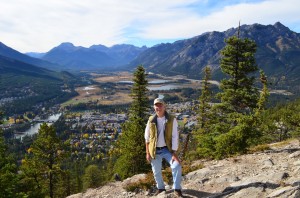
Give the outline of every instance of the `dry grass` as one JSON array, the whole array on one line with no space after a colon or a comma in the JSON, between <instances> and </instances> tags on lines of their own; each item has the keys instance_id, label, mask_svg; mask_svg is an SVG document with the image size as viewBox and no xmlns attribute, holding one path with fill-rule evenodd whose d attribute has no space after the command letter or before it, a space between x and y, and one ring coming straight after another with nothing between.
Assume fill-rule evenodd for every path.
<instances>
[{"instance_id":1,"label":"dry grass","mask_svg":"<svg viewBox=\"0 0 300 198\"><path fill-rule=\"evenodd\" d=\"M63 106L73 104L83 103L87 103L99 99L99 97L100 96L96 95L102 91L100 88L93 85L92 85L88 87L92 88L94 88L90 90L86 90L85 87L77 87L75 90L79 95L64 103Z\"/></svg>"},{"instance_id":2,"label":"dry grass","mask_svg":"<svg viewBox=\"0 0 300 198\"><path fill-rule=\"evenodd\" d=\"M97 82L115 82L124 81L128 81L132 80L133 76L134 75L128 72L120 72L115 74L109 75L105 75L96 74L94 73L90 75L94 76L94 79L93 80Z\"/></svg>"},{"instance_id":3,"label":"dry grass","mask_svg":"<svg viewBox=\"0 0 300 198\"><path fill-rule=\"evenodd\" d=\"M248 152L248 153L252 153L261 152L266 150L270 150L272 148L267 144L261 144L263 145L258 145L250 148Z\"/></svg>"},{"instance_id":4,"label":"dry grass","mask_svg":"<svg viewBox=\"0 0 300 198\"><path fill-rule=\"evenodd\" d=\"M287 140L280 142L275 143L270 145L271 147L276 148L280 148L288 145L292 142L297 141L297 139L287 139Z\"/></svg>"},{"instance_id":5,"label":"dry grass","mask_svg":"<svg viewBox=\"0 0 300 198\"><path fill-rule=\"evenodd\" d=\"M126 191L130 191L132 192L136 190L136 189L140 189L147 190L151 188L151 187L155 185L155 182L152 172L149 172L146 176L146 178L144 179L139 180L138 182L130 183L128 184L124 187Z\"/></svg>"},{"instance_id":6,"label":"dry grass","mask_svg":"<svg viewBox=\"0 0 300 198\"><path fill-rule=\"evenodd\" d=\"M98 103L100 104L107 105L124 104L130 103L132 100L132 99L129 95L128 93L118 92L113 95L111 95L106 98L101 99Z\"/></svg>"},{"instance_id":7,"label":"dry grass","mask_svg":"<svg viewBox=\"0 0 300 198\"><path fill-rule=\"evenodd\" d=\"M130 89L128 85L117 85L115 90L105 90L102 88L91 85L90 87L92 86L96 89L86 91L83 86L76 89L79 95L71 100L66 104L71 104L86 103L91 101L93 102L97 101L98 104L106 105L125 104L130 103L132 100L130 96L129 95L129 89ZM115 83L121 81L127 81L132 80L133 75L131 73L127 72L118 72L120 73L110 74L103 74L91 73L92 76L94 81L102 83L110 82Z\"/></svg>"},{"instance_id":8,"label":"dry grass","mask_svg":"<svg viewBox=\"0 0 300 198\"><path fill-rule=\"evenodd\" d=\"M296 139L295 138L291 139L288 139L284 141L274 143L270 144L264 144L255 146L250 148L248 152L249 153L261 152L262 151L268 150L281 148L286 146L292 144L298 145L299 143L300 142Z\"/></svg>"},{"instance_id":9,"label":"dry grass","mask_svg":"<svg viewBox=\"0 0 300 198\"><path fill-rule=\"evenodd\" d=\"M142 179L137 182L131 183L125 186L126 191L130 191L132 192L137 190L135 189L140 189L147 190L151 189L151 187L155 186L155 182L154 177L152 172L150 172L146 175L146 179ZM191 164L189 163L182 163L182 175L185 175L189 173L190 172L200 169L204 167L202 164L198 164L197 166L191 166ZM166 182L170 185L171 185L173 181L171 168L169 167L162 171L163 179Z\"/></svg>"},{"instance_id":10,"label":"dry grass","mask_svg":"<svg viewBox=\"0 0 300 198\"><path fill-rule=\"evenodd\" d=\"M129 95L129 91L125 90L120 90L108 92L94 85L92 85L88 87L91 87L95 89L87 90L86 91L85 87L80 87L76 88L76 90L79 95L64 103L63 106L74 104L82 103L95 102L97 101L97 104L108 105L123 104L130 103L132 100L130 96Z\"/></svg>"}]
</instances>

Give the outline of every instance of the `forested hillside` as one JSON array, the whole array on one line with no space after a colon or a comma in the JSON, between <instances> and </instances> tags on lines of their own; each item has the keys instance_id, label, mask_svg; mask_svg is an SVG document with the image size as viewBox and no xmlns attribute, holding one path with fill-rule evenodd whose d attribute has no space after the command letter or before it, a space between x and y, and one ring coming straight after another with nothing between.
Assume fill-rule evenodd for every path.
<instances>
[{"instance_id":1,"label":"forested hillside","mask_svg":"<svg viewBox=\"0 0 300 198\"><path fill-rule=\"evenodd\" d=\"M0 55L0 107L6 114L13 115L11 114L32 110L39 107L42 103L50 102L52 104L65 100L75 94L72 86L76 79L74 76L66 72L56 72L32 65L6 57Z\"/></svg>"},{"instance_id":2,"label":"forested hillside","mask_svg":"<svg viewBox=\"0 0 300 198\"><path fill-rule=\"evenodd\" d=\"M19 52L19 51L16 50L11 48L0 41L0 55L12 59L32 65L41 67L49 69L61 70L61 68L59 65L51 63L47 61L36 58L31 57Z\"/></svg>"}]
</instances>

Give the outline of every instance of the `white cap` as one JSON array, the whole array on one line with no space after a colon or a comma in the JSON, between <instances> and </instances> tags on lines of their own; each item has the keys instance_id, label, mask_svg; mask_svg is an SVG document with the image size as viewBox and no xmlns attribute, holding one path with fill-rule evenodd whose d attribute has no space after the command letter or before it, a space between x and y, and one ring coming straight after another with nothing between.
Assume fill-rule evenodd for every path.
<instances>
[{"instance_id":1,"label":"white cap","mask_svg":"<svg viewBox=\"0 0 300 198\"><path fill-rule=\"evenodd\" d=\"M165 106L165 101L164 103L163 99L159 98L156 98L154 101L154 105L158 103L164 104Z\"/></svg>"}]
</instances>

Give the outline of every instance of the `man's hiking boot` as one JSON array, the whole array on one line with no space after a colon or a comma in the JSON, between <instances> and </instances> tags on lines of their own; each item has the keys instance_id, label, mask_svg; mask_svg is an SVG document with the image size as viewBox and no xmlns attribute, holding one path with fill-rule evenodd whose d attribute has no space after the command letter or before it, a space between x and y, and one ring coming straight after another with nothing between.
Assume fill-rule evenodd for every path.
<instances>
[{"instance_id":1,"label":"man's hiking boot","mask_svg":"<svg viewBox=\"0 0 300 198\"><path fill-rule=\"evenodd\" d=\"M160 194L161 193L167 191L164 189L157 189L157 190L154 194L154 196L156 196Z\"/></svg>"},{"instance_id":2,"label":"man's hiking boot","mask_svg":"<svg viewBox=\"0 0 300 198\"><path fill-rule=\"evenodd\" d=\"M174 191L174 195L177 197L183 197L182 191L179 189L175 189Z\"/></svg>"}]
</instances>

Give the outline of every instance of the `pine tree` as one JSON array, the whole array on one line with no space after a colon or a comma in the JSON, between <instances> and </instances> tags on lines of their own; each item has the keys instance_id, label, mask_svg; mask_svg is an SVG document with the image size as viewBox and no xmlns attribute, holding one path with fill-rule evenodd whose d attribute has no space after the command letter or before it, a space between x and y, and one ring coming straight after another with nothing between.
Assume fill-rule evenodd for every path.
<instances>
[{"instance_id":1,"label":"pine tree","mask_svg":"<svg viewBox=\"0 0 300 198\"><path fill-rule=\"evenodd\" d=\"M102 173L100 171L99 167L95 165L89 165L85 170L85 172L83 176L83 189L86 190L89 188L96 188L100 186L104 179Z\"/></svg>"},{"instance_id":2,"label":"pine tree","mask_svg":"<svg viewBox=\"0 0 300 198\"><path fill-rule=\"evenodd\" d=\"M7 147L4 140L3 135L2 129L0 127L0 198L13 198L22 197L22 193L18 193L17 183L18 184L17 170L17 166L13 158L7 151ZM3 115L1 111L0 114L0 123L1 125Z\"/></svg>"},{"instance_id":3,"label":"pine tree","mask_svg":"<svg viewBox=\"0 0 300 198\"><path fill-rule=\"evenodd\" d=\"M220 103L215 105L211 109L211 116L210 122L207 126L206 131L206 135L200 135L201 141L198 150L202 156L212 156L216 158L221 158L238 153L245 152L250 145L256 140L258 139L261 134L258 130L259 123L258 116L261 111L262 110L266 100L267 95L266 93L267 89L264 85L263 95L259 96L258 88L256 88L254 84L255 80L255 73L258 69L255 60L256 45L255 42L247 38L243 39L239 38L239 30L238 32L238 36L231 37L225 40L226 45L221 52L222 56L220 68L228 76L222 80L220 86L221 91L216 97L220 99ZM203 119L200 115L200 124L204 124ZM200 130L203 134L203 130L200 125Z\"/></svg>"},{"instance_id":4,"label":"pine tree","mask_svg":"<svg viewBox=\"0 0 300 198\"><path fill-rule=\"evenodd\" d=\"M17 185L18 181L17 174L17 168L16 164L13 163L13 158L12 160L11 156L6 156L8 155L7 150L7 148L5 144L2 132L0 128L0 193L0 198L9 198L18 197L17 194Z\"/></svg>"},{"instance_id":5,"label":"pine tree","mask_svg":"<svg viewBox=\"0 0 300 198\"><path fill-rule=\"evenodd\" d=\"M264 72L262 71L264 70L260 70L260 80L263 87L261 92L260 95L257 105L256 112L254 113L258 116L264 109L266 103L270 94L269 93L267 85L267 78Z\"/></svg>"},{"instance_id":6,"label":"pine tree","mask_svg":"<svg viewBox=\"0 0 300 198\"><path fill-rule=\"evenodd\" d=\"M254 86L254 76L249 76L259 69L256 64L254 55L256 51L256 46L255 42L246 38L242 39L238 37L233 36L225 40L226 44L225 48L221 51L222 57L220 66L223 73L227 74L230 78L222 80L220 87L223 91L219 95L224 106L227 110L241 113L245 113L250 110L252 110L256 107L257 103L258 95L258 90Z\"/></svg>"},{"instance_id":7,"label":"pine tree","mask_svg":"<svg viewBox=\"0 0 300 198\"><path fill-rule=\"evenodd\" d=\"M210 88L211 85L209 81L211 78L211 69L207 66L204 71L205 71L205 75L202 82L201 94L199 98L198 122L198 123L193 133L194 138L192 139L195 141L194 146L196 146L196 148L192 150L191 154L196 151L196 155L202 156L204 157L211 156L211 154L207 148L213 149L212 148L214 147L211 134L211 128L213 124L213 115L211 110L212 106L211 107L212 97L212 92Z\"/></svg>"},{"instance_id":8,"label":"pine tree","mask_svg":"<svg viewBox=\"0 0 300 198\"><path fill-rule=\"evenodd\" d=\"M213 109L217 121L213 130L217 133L214 139L215 143L215 156L219 158L229 155L246 151L247 149L260 134L256 127L258 123L256 117L254 116L256 108L258 107L259 93L258 89L254 85L255 78L254 74L258 69L255 60L256 45L255 42L247 38L243 39L239 38L239 31L238 33L238 37L233 36L225 40L226 44L227 44L221 52L223 56L221 60L221 69L229 78L222 80L220 85L221 91L218 95L221 99L221 103L215 106Z\"/></svg>"},{"instance_id":9,"label":"pine tree","mask_svg":"<svg viewBox=\"0 0 300 198\"><path fill-rule=\"evenodd\" d=\"M300 100L292 102L291 102L287 104L280 104L275 107L274 107L263 112L261 118L261 130L264 131L264 138L262 141L269 143L276 141L282 141L288 138L297 137L299 138L300 134L300 117L299 113L300 109Z\"/></svg>"},{"instance_id":10,"label":"pine tree","mask_svg":"<svg viewBox=\"0 0 300 198\"><path fill-rule=\"evenodd\" d=\"M45 196L54 197L55 185L59 176L62 172L60 165L65 156L63 150L63 145L59 138L57 137L56 132L53 126L49 126L45 123L40 126L39 132L36 139L33 143L28 150L28 154L24 160L23 159L22 168L24 176L23 180L27 181L27 182L32 184L32 187L36 190L29 189L30 192L34 194L34 196Z\"/></svg>"},{"instance_id":11,"label":"pine tree","mask_svg":"<svg viewBox=\"0 0 300 198\"><path fill-rule=\"evenodd\" d=\"M205 75L202 84L202 90L201 95L199 99L200 104L199 105L199 110L198 125L199 129L203 132L200 133L208 133L208 131L207 127L209 127L209 122L211 118L211 107L212 93L210 88L210 84L209 80L211 79L211 70L208 66L206 67L205 68Z\"/></svg>"},{"instance_id":12,"label":"pine tree","mask_svg":"<svg viewBox=\"0 0 300 198\"><path fill-rule=\"evenodd\" d=\"M146 125L148 117L149 107L149 100L147 94L148 90L147 88L148 82L146 79L145 69L139 65L134 73L133 83L134 82L131 92L131 96L133 100L129 112L129 118L127 122L123 124L122 129L122 134L119 138L118 142L115 149L118 151L118 158L114 167L115 173L117 173L123 178L131 176L135 174L144 172L149 169L149 165L146 163L145 152L145 147L144 132Z\"/></svg>"}]
</instances>

